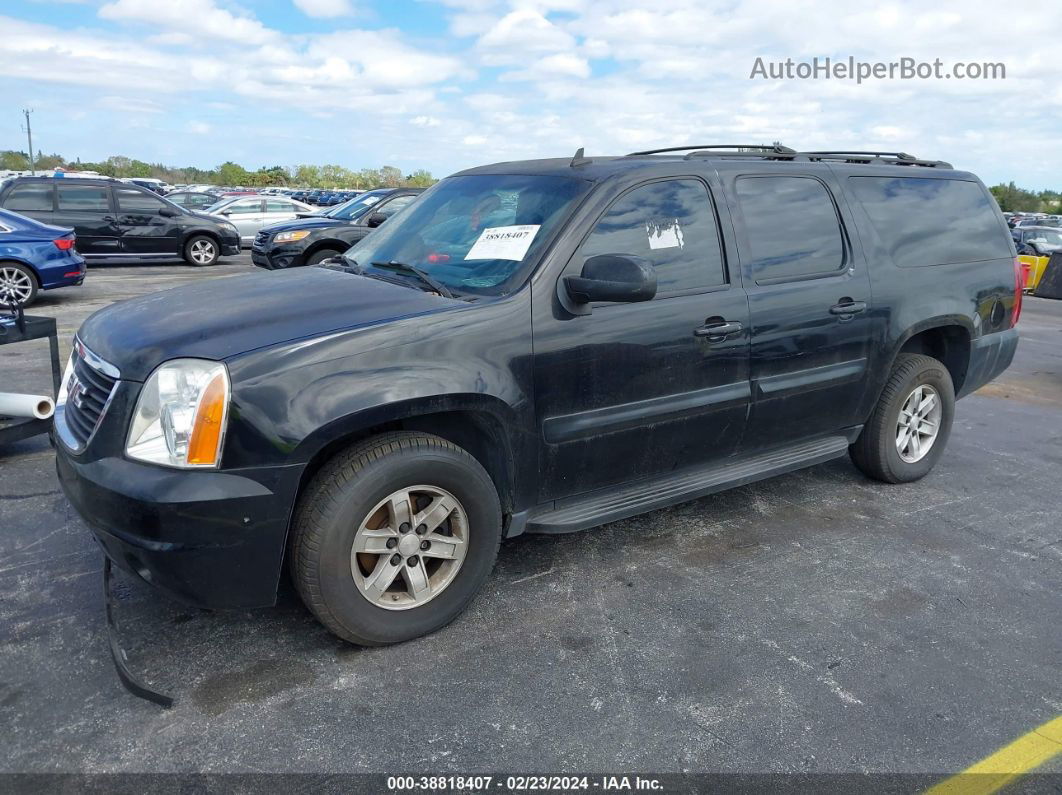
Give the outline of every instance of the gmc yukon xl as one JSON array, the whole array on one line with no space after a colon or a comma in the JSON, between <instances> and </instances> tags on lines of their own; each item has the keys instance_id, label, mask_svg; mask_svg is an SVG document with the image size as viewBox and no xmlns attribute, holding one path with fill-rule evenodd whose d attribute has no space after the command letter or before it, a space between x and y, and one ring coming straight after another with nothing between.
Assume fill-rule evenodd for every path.
<instances>
[{"instance_id":1,"label":"gmc yukon xl","mask_svg":"<svg viewBox=\"0 0 1062 795\"><path fill-rule=\"evenodd\" d=\"M1015 355L1021 288L1008 226L988 191L974 175L902 153L798 152L785 147L705 147L507 163L465 170L438 183L383 227L325 266L266 272L189 286L117 304L91 316L77 333L54 423L58 468L63 489L115 564L179 599L210 608L272 605L286 565L306 605L334 634L356 644L393 644L439 629L462 612L491 572L501 540L526 532L565 534L849 454L866 476L893 484L925 477L944 453L958 399L1002 373Z\"/></svg>"}]
</instances>

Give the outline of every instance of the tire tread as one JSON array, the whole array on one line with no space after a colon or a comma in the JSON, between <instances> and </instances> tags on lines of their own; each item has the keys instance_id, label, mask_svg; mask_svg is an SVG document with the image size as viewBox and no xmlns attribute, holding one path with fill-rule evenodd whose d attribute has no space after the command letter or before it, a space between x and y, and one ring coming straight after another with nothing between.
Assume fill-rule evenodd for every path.
<instances>
[{"instance_id":1,"label":"tire tread","mask_svg":"<svg viewBox=\"0 0 1062 795\"><path fill-rule=\"evenodd\" d=\"M386 643L359 636L343 625L330 609L323 598L318 568L313 561L318 559L328 514L339 507L334 495L339 493L367 467L392 455L440 450L445 450L462 458L490 479L477 460L462 448L440 437L421 432L393 431L354 444L331 459L312 479L297 507L290 550L291 569L296 590L306 605L320 622L332 633L355 644L366 646L388 645ZM501 541L500 532L491 554L491 567L496 559ZM467 604L478 592L478 588L468 595ZM452 621L462 611L457 611L441 628Z\"/></svg>"}]
</instances>

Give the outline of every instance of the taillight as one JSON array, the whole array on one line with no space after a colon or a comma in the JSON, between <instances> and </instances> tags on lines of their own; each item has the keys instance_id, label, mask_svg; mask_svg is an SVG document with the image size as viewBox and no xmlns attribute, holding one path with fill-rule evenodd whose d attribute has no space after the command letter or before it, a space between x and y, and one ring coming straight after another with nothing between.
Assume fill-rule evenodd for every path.
<instances>
[{"instance_id":1,"label":"taillight","mask_svg":"<svg viewBox=\"0 0 1062 795\"><path fill-rule=\"evenodd\" d=\"M1019 258L1015 256L1014 263L1015 291L1015 295L1010 324L1011 328L1015 327L1018 322L1021 313L1024 287L1024 267Z\"/></svg>"},{"instance_id":2,"label":"taillight","mask_svg":"<svg viewBox=\"0 0 1062 795\"><path fill-rule=\"evenodd\" d=\"M75 239L72 237L63 237L65 238L60 238L53 241L55 246L62 251L66 251L72 249L75 244Z\"/></svg>"}]
</instances>

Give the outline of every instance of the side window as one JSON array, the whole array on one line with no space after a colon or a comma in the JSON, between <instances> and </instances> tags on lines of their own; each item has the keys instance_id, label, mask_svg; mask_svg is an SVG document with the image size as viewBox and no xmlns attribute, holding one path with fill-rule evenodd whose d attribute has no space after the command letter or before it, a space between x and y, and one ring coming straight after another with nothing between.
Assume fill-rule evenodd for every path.
<instances>
[{"instance_id":1,"label":"side window","mask_svg":"<svg viewBox=\"0 0 1062 795\"><path fill-rule=\"evenodd\" d=\"M294 207L290 202L281 200L266 200L266 212L271 213L290 213L294 211Z\"/></svg>"},{"instance_id":2,"label":"side window","mask_svg":"<svg viewBox=\"0 0 1062 795\"><path fill-rule=\"evenodd\" d=\"M998 219L995 201L981 185L971 181L935 178L850 177L849 183L881 241L899 268L1010 258L1010 244Z\"/></svg>"},{"instance_id":3,"label":"side window","mask_svg":"<svg viewBox=\"0 0 1062 795\"><path fill-rule=\"evenodd\" d=\"M257 214L261 212L262 201L258 200L241 200L233 203L224 208L224 211L232 215L238 215Z\"/></svg>"},{"instance_id":4,"label":"side window","mask_svg":"<svg viewBox=\"0 0 1062 795\"><path fill-rule=\"evenodd\" d=\"M4 203L4 208L15 211L53 211L53 185L47 184L28 183L14 186L8 195Z\"/></svg>"},{"instance_id":5,"label":"side window","mask_svg":"<svg viewBox=\"0 0 1062 795\"><path fill-rule=\"evenodd\" d=\"M374 210L373 213L378 213L388 219L401 209L411 203L416 198L415 194L397 197Z\"/></svg>"},{"instance_id":6,"label":"side window","mask_svg":"<svg viewBox=\"0 0 1062 795\"><path fill-rule=\"evenodd\" d=\"M165 205L162 201L146 192L128 188L115 188L115 193L120 211L124 213L141 214L155 214Z\"/></svg>"},{"instance_id":7,"label":"side window","mask_svg":"<svg viewBox=\"0 0 1062 795\"><path fill-rule=\"evenodd\" d=\"M747 232L752 275L755 281L810 276L831 273L841 269L845 261L844 245L836 209L827 188L815 178L782 176L749 176L738 178L736 186L737 197Z\"/></svg>"},{"instance_id":8,"label":"side window","mask_svg":"<svg viewBox=\"0 0 1062 795\"><path fill-rule=\"evenodd\" d=\"M106 186L78 185L63 184L56 186L58 210L103 213L110 212L107 190Z\"/></svg>"},{"instance_id":9,"label":"side window","mask_svg":"<svg viewBox=\"0 0 1062 795\"><path fill-rule=\"evenodd\" d=\"M726 279L715 213L707 188L700 180L688 178L654 182L634 189L617 199L599 220L577 253L575 260L579 267L590 257L602 254L623 254L641 257L649 261L657 272L658 295L724 285Z\"/></svg>"}]
</instances>

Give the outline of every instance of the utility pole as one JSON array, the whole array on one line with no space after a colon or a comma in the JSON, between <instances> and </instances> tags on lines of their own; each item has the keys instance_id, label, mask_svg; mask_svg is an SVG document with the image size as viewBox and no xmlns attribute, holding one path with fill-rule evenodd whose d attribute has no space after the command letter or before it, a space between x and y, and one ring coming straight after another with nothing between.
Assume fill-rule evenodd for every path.
<instances>
[{"instance_id":1,"label":"utility pole","mask_svg":"<svg viewBox=\"0 0 1062 795\"><path fill-rule=\"evenodd\" d=\"M31 109L23 109L23 113L25 117L25 128L28 138L29 156L31 175L35 175L35 162L33 150L31 125L30 120L30 114L34 111Z\"/></svg>"}]
</instances>

